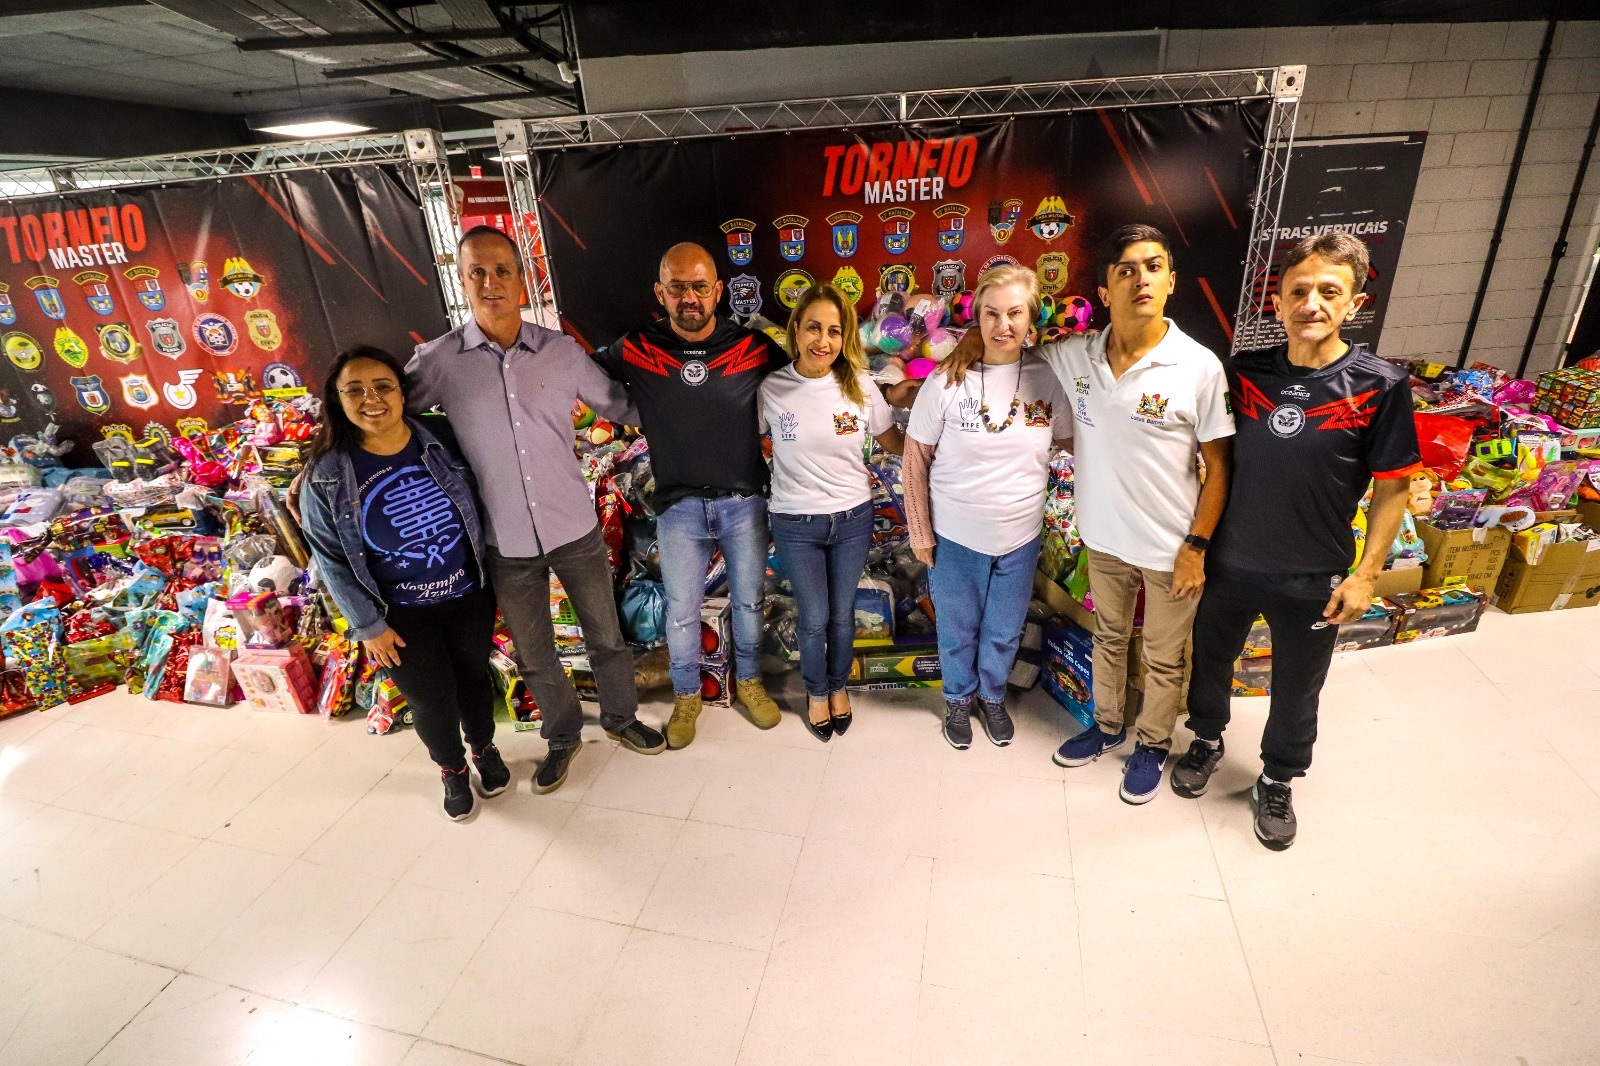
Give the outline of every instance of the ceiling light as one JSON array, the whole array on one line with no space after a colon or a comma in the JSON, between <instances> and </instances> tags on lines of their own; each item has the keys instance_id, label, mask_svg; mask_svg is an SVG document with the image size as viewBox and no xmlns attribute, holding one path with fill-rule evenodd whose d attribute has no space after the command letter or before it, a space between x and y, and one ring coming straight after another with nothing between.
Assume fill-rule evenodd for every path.
<instances>
[{"instance_id":1,"label":"ceiling light","mask_svg":"<svg viewBox=\"0 0 1600 1066\"><path fill-rule=\"evenodd\" d=\"M303 138L311 138L353 134L370 131L375 127L337 120L316 120L255 127L258 131L292 137Z\"/></svg>"}]
</instances>

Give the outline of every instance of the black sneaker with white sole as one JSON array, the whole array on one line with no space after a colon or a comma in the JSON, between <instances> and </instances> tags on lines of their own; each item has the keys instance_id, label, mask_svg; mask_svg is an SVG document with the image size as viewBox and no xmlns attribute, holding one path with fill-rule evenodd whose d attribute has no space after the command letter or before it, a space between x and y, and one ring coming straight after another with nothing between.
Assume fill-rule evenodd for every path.
<instances>
[{"instance_id":1,"label":"black sneaker with white sole","mask_svg":"<svg viewBox=\"0 0 1600 1066\"><path fill-rule=\"evenodd\" d=\"M495 746L491 743L480 752L473 755L472 761L477 773L476 791L480 797L487 798L497 796L508 788L511 782L511 772Z\"/></svg>"},{"instance_id":2,"label":"black sneaker with white sole","mask_svg":"<svg viewBox=\"0 0 1600 1066\"><path fill-rule=\"evenodd\" d=\"M1286 783L1276 782L1268 783L1264 777L1257 780L1251 790L1251 798L1256 807L1254 827L1259 840L1268 848L1274 850L1284 850L1293 844L1298 826L1292 806L1292 794L1290 786Z\"/></svg>"},{"instance_id":3,"label":"black sneaker with white sole","mask_svg":"<svg viewBox=\"0 0 1600 1066\"><path fill-rule=\"evenodd\" d=\"M559 788L565 781L573 759L581 750L581 744L570 747L558 749L550 749L545 760L535 773L532 784L532 789L535 794L547 794Z\"/></svg>"},{"instance_id":4,"label":"black sneaker with white sole","mask_svg":"<svg viewBox=\"0 0 1600 1066\"><path fill-rule=\"evenodd\" d=\"M973 735L971 723L972 699L962 701L947 700L943 728L943 736L951 746L959 750L964 750L970 747Z\"/></svg>"},{"instance_id":5,"label":"black sneaker with white sole","mask_svg":"<svg viewBox=\"0 0 1600 1066\"><path fill-rule=\"evenodd\" d=\"M1212 745L1197 737L1187 751L1174 766L1170 779L1171 787L1176 794L1188 798L1197 798L1206 792L1211 777L1219 765L1225 749L1221 737Z\"/></svg>"},{"instance_id":6,"label":"black sneaker with white sole","mask_svg":"<svg viewBox=\"0 0 1600 1066\"><path fill-rule=\"evenodd\" d=\"M992 701L979 698L980 716L984 729L991 743L997 746L1005 746L1011 743L1015 735L1015 730L1013 722L1005 708L1003 700Z\"/></svg>"},{"instance_id":7,"label":"black sneaker with white sole","mask_svg":"<svg viewBox=\"0 0 1600 1066\"><path fill-rule=\"evenodd\" d=\"M441 773L444 790L443 811L446 817L453 821L462 821L470 817L475 809L475 800L468 770L464 767L459 770L443 769Z\"/></svg>"}]
</instances>

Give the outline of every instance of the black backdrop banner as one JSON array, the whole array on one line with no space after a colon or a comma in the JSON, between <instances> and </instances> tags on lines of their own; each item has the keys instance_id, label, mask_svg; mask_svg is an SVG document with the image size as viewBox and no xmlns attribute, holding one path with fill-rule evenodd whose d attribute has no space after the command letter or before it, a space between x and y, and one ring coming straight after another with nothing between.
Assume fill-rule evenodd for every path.
<instances>
[{"instance_id":1,"label":"black backdrop banner","mask_svg":"<svg viewBox=\"0 0 1600 1066\"><path fill-rule=\"evenodd\" d=\"M319 393L323 374L338 350L359 343L384 347L404 359L415 344L448 329L421 210L397 172L383 167L364 167L245 177L0 204L0 435L40 431L53 414L77 445L76 463L94 463L88 447L109 426L124 426L138 438L160 428L179 433L201 421L211 429L243 417L245 403L265 390L304 388Z\"/></svg>"},{"instance_id":2,"label":"black backdrop banner","mask_svg":"<svg viewBox=\"0 0 1600 1066\"><path fill-rule=\"evenodd\" d=\"M1126 222L1153 223L1170 236L1179 279L1168 313L1190 334L1221 354L1229 348L1251 221L1247 203L1256 177L1266 102L1247 101L1112 111L1097 111L941 125L802 131L678 142L559 150L535 155L541 215L564 328L587 346L600 346L660 313L651 293L661 253L678 241L695 241L711 250L728 291L723 310L785 322L794 296L813 279L859 292L858 310L866 313L880 288L914 284L917 291L970 290L984 267L1004 256L1038 271L1046 291L1093 300L1096 326L1105 324L1093 269L1094 248L1105 235Z\"/></svg>"},{"instance_id":3,"label":"black backdrop banner","mask_svg":"<svg viewBox=\"0 0 1600 1066\"><path fill-rule=\"evenodd\" d=\"M1255 329L1240 338L1243 347L1264 347L1282 342L1285 334L1271 311L1270 297L1277 289L1281 264L1288 251L1303 238L1323 232L1345 230L1367 242L1371 263L1366 287L1371 299L1340 332L1344 340L1366 344L1376 351L1399 260L1427 136L1422 132L1369 136L1343 137L1294 143L1278 227L1273 239L1272 264L1256 305L1264 312Z\"/></svg>"}]
</instances>

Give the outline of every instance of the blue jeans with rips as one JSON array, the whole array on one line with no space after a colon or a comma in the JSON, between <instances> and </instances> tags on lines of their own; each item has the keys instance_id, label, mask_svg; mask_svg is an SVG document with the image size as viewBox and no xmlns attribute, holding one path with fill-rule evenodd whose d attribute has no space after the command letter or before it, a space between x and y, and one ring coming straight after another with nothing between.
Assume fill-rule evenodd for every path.
<instances>
[{"instance_id":1,"label":"blue jeans with rips","mask_svg":"<svg viewBox=\"0 0 1600 1066\"><path fill-rule=\"evenodd\" d=\"M873 504L869 501L849 510L830 514L805 515L774 513L770 516L773 537L784 572L791 581L798 611L797 631L802 676L808 697L822 699L844 688L851 669L855 631L854 598L871 543L873 528Z\"/></svg>"},{"instance_id":2,"label":"blue jeans with rips","mask_svg":"<svg viewBox=\"0 0 1600 1066\"><path fill-rule=\"evenodd\" d=\"M935 551L935 564L928 573L935 610L945 699L961 702L977 697L995 702L1003 698L1007 679L1015 659L1031 595L1033 576L1041 546L1038 538L1002 556L990 556L940 536Z\"/></svg>"},{"instance_id":3,"label":"blue jeans with rips","mask_svg":"<svg viewBox=\"0 0 1600 1066\"><path fill-rule=\"evenodd\" d=\"M657 517L657 537L664 590L667 600L667 640L675 695L691 695L700 693L701 617L707 568L713 553L720 548L727 566L737 681L760 677L760 653L764 628L764 588L769 537L767 505L764 497L732 495L714 498L688 497L675 502Z\"/></svg>"}]
</instances>

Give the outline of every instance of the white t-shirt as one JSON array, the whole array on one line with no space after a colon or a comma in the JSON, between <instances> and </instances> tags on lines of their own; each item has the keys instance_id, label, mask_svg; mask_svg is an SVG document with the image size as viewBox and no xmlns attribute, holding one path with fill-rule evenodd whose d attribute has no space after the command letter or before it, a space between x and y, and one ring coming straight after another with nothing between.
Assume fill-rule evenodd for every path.
<instances>
[{"instance_id":1,"label":"white t-shirt","mask_svg":"<svg viewBox=\"0 0 1600 1066\"><path fill-rule=\"evenodd\" d=\"M1041 534L1051 441L1072 436L1071 408L1061 384L1048 365L1029 351L1019 363L996 366L974 363L959 387L946 388L943 371L930 376L916 397L907 431L911 438L937 448L930 475L930 504L934 533L973 550L997 557L1014 551ZM1002 432L989 432L980 418L980 406L987 403L990 425L1004 424L1014 395L1020 397L1015 420Z\"/></svg>"},{"instance_id":2,"label":"white t-shirt","mask_svg":"<svg viewBox=\"0 0 1600 1066\"><path fill-rule=\"evenodd\" d=\"M858 405L845 398L834 376L806 379L792 364L769 375L761 385L759 411L761 430L772 434L773 473L769 510L784 514L831 514L851 509L871 500L871 483L865 459L868 435L880 434L893 425L892 411L868 373L856 375L866 402Z\"/></svg>"},{"instance_id":3,"label":"white t-shirt","mask_svg":"<svg viewBox=\"0 0 1600 1066\"><path fill-rule=\"evenodd\" d=\"M1168 321L1168 332L1154 348L1114 381L1105 353L1110 329L1093 336L1076 335L1040 348L1041 357L1051 366L1074 403L1074 483L1077 527L1085 544L1137 567L1171 572L1177 552L1191 526L1200 490L1196 459L1197 444L1233 435L1236 427L1228 405L1226 372L1219 358Z\"/></svg>"}]
</instances>

